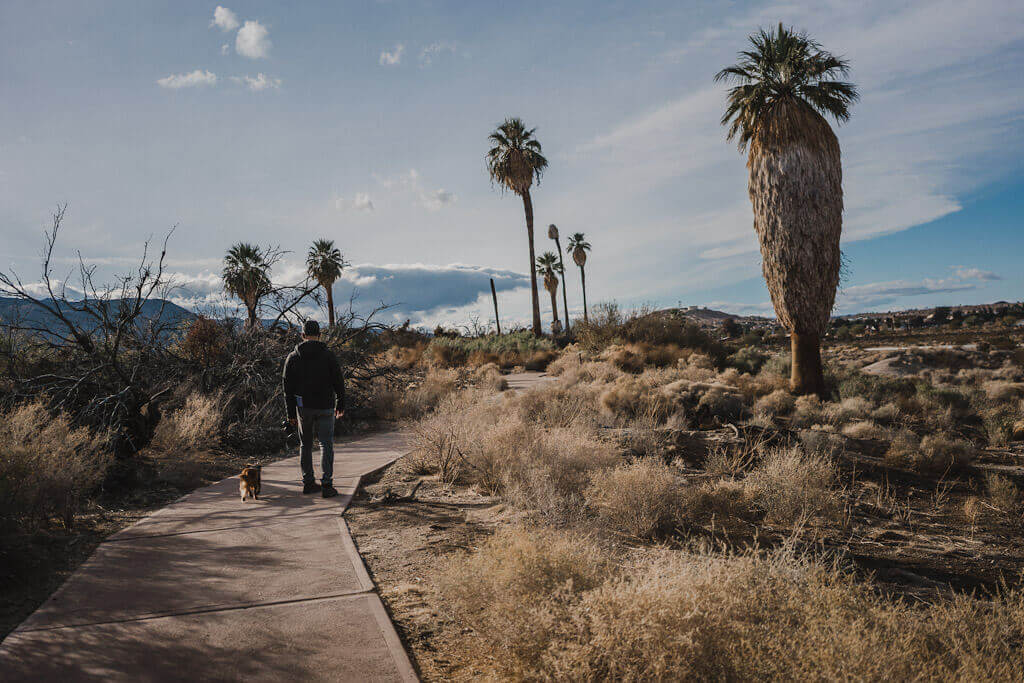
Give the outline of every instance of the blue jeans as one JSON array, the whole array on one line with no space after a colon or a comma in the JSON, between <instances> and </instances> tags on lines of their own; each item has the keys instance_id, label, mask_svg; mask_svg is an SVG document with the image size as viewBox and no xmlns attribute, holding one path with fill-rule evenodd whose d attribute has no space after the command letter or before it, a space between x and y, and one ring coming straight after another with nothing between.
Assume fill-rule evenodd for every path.
<instances>
[{"instance_id":1,"label":"blue jeans","mask_svg":"<svg viewBox=\"0 0 1024 683\"><path fill-rule=\"evenodd\" d=\"M334 459L333 446L335 415L334 409L320 409L298 408L298 429L300 440L300 465L304 484L315 483L315 478L312 461L312 449L314 437L320 441L321 455L322 483L326 485L332 484Z\"/></svg>"}]
</instances>

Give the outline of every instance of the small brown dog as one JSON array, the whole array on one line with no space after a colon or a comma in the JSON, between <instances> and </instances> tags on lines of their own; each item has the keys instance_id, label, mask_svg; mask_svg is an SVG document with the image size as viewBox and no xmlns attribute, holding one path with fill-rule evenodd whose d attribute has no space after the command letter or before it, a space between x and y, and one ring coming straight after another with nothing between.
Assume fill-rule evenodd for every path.
<instances>
[{"instance_id":1,"label":"small brown dog","mask_svg":"<svg viewBox=\"0 0 1024 683\"><path fill-rule=\"evenodd\" d=\"M258 499L261 487L261 465L255 464L247 464L243 469L240 475L239 489L241 498L243 502L250 496L254 499Z\"/></svg>"}]
</instances>

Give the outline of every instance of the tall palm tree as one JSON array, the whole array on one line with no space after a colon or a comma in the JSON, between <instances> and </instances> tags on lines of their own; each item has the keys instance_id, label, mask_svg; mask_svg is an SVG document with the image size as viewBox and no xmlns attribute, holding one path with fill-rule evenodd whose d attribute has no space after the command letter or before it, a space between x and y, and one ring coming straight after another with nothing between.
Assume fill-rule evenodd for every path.
<instances>
[{"instance_id":1,"label":"tall palm tree","mask_svg":"<svg viewBox=\"0 0 1024 683\"><path fill-rule=\"evenodd\" d=\"M565 320L565 332L568 333L570 328L570 320L567 302L567 294L565 280L565 271L563 253L560 242L558 229L554 224L550 224L548 230L548 237L555 241L558 251L559 267L561 278L563 301L563 309Z\"/></svg>"},{"instance_id":2,"label":"tall palm tree","mask_svg":"<svg viewBox=\"0 0 1024 683\"><path fill-rule=\"evenodd\" d=\"M533 328L534 335L541 336L541 322L536 273L533 222L533 208L530 189L534 181L539 182L548 162L542 153L541 144L534 138L535 129L527 129L519 118L508 118L488 137L492 147L485 156L492 184L496 184L503 190L511 190L522 198L525 213L529 248L529 259L531 284Z\"/></svg>"},{"instance_id":3,"label":"tall palm tree","mask_svg":"<svg viewBox=\"0 0 1024 683\"><path fill-rule=\"evenodd\" d=\"M537 268L540 270L544 277L544 287L549 293L551 300L553 320L552 327L552 334L558 334L561 330L561 325L559 319L557 307L557 294L559 282L557 273L560 269L558 257L553 252L546 252L536 259Z\"/></svg>"},{"instance_id":4,"label":"tall palm tree","mask_svg":"<svg viewBox=\"0 0 1024 683\"><path fill-rule=\"evenodd\" d=\"M239 242L231 247L224 258L224 267L222 273L225 289L230 294L239 298L247 308L247 328L252 329L258 325L258 312L261 299L272 291L272 286L269 275L270 267L265 252L255 245Z\"/></svg>"},{"instance_id":5,"label":"tall palm tree","mask_svg":"<svg viewBox=\"0 0 1024 683\"><path fill-rule=\"evenodd\" d=\"M333 241L325 239L318 239L312 245L307 256L307 269L310 277L317 281L326 292L329 326L333 327L335 323L335 313L333 297L333 284L339 278L344 267L348 265L344 260L340 251L335 246Z\"/></svg>"},{"instance_id":6,"label":"tall palm tree","mask_svg":"<svg viewBox=\"0 0 1024 683\"><path fill-rule=\"evenodd\" d=\"M840 245L843 206L840 144L824 115L830 115L838 124L849 119L851 106L859 98L855 85L838 79L848 74L848 62L825 51L805 33L798 33L779 24L778 29L750 35L751 49L739 53L738 63L719 72L714 80L737 83L728 91L727 107L721 121L728 129L727 140L737 139L740 152L748 150L749 192L763 261L763 272L778 318L791 332L792 370L790 388L797 394L825 393L819 341L827 327L835 299L841 266Z\"/></svg>"},{"instance_id":7,"label":"tall palm tree","mask_svg":"<svg viewBox=\"0 0 1024 683\"><path fill-rule=\"evenodd\" d=\"M586 241L583 233L577 232L570 236L567 247L572 254L574 261L580 270L583 296L583 302L584 324L589 323L586 295L585 274L585 266L587 259L587 252L591 250L591 245Z\"/></svg>"}]
</instances>

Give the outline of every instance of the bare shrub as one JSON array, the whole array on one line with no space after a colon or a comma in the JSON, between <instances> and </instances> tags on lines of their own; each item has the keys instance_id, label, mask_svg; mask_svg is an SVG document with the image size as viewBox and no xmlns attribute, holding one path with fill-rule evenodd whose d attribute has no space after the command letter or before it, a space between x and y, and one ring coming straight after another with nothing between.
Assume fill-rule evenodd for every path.
<instances>
[{"instance_id":1,"label":"bare shrub","mask_svg":"<svg viewBox=\"0 0 1024 683\"><path fill-rule=\"evenodd\" d=\"M815 453L827 458L832 459L841 454L845 448L845 442L843 438L835 434L826 431L813 429L811 430L802 430L799 435L802 447L806 453Z\"/></svg>"},{"instance_id":2,"label":"bare shrub","mask_svg":"<svg viewBox=\"0 0 1024 683\"><path fill-rule=\"evenodd\" d=\"M507 390L509 385L507 380L502 374L498 365L492 362L479 366L474 372L474 377L478 385L497 393Z\"/></svg>"},{"instance_id":3,"label":"bare shrub","mask_svg":"<svg viewBox=\"0 0 1024 683\"><path fill-rule=\"evenodd\" d=\"M726 391L716 386L705 392L700 398L697 404L697 410L700 417L705 420L723 422L732 422L742 419L748 412L742 397L738 394Z\"/></svg>"},{"instance_id":4,"label":"bare shrub","mask_svg":"<svg viewBox=\"0 0 1024 683\"><path fill-rule=\"evenodd\" d=\"M585 498L596 512L599 520L612 529L640 539L656 538L672 531L679 516L682 497L681 488L671 468L662 462L653 458L641 458L610 470L597 470L592 476L592 483L585 493Z\"/></svg>"},{"instance_id":5,"label":"bare shrub","mask_svg":"<svg viewBox=\"0 0 1024 683\"><path fill-rule=\"evenodd\" d=\"M699 486L685 489L682 507L682 516L685 521L701 524L712 524L718 528L731 529L738 524L755 516L757 493L755 489L744 482L730 479L721 479L716 481L703 483Z\"/></svg>"},{"instance_id":6,"label":"bare shrub","mask_svg":"<svg viewBox=\"0 0 1024 683\"><path fill-rule=\"evenodd\" d=\"M809 427L822 422L825 418L823 406L819 398L814 395L806 395L796 398L794 406L793 420L795 425Z\"/></svg>"},{"instance_id":7,"label":"bare shrub","mask_svg":"<svg viewBox=\"0 0 1024 683\"><path fill-rule=\"evenodd\" d=\"M385 361L400 370L408 370L415 366L422 360L424 352L425 346L423 343L410 347L394 346L388 349L385 353Z\"/></svg>"},{"instance_id":8,"label":"bare shrub","mask_svg":"<svg viewBox=\"0 0 1024 683\"><path fill-rule=\"evenodd\" d=\"M843 425L853 420L859 420L864 418L869 415L873 408L871 402L864 398L860 397L851 397L844 399L838 403L832 403L826 404L824 408L826 419L831 422L837 425Z\"/></svg>"},{"instance_id":9,"label":"bare shrub","mask_svg":"<svg viewBox=\"0 0 1024 683\"><path fill-rule=\"evenodd\" d=\"M831 460L817 453L805 453L801 448L772 448L744 481L757 492L758 502L771 520L781 523L793 523L805 516L826 515L832 512L837 501L833 488L838 480L838 470Z\"/></svg>"},{"instance_id":10,"label":"bare shrub","mask_svg":"<svg viewBox=\"0 0 1024 683\"><path fill-rule=\"evenodd\" d=\"M939 472L968 465L975 457L975 448L971 443L965 440L938 434L929 434L922 439L920 449L920 459L913 463L913 468L920 471Z\"/></svg>"},{"instance_id":11,"label":"bare shrub","mask_svg":"<svg viewBox=\"0 0 1024 683\"><path fill-rule=\"evenodd\" d=\"M899 417L900 412L898 407L894 402L889 402L873 410L870 415L871 419L884 424L893 424Z\"/></svg>"},{"instance_id":12,"label":"bare shrub","mask_svg":"<svg viewBox=\"0 0 1024 683\"><path fill-rule=\"evenodd\" d=\"M992 400L999 401L1009 401L1017 399L1024 396L1024 383L1003 381L988 381L983 384L983 389L987 397Z\"/></svg>"},{"instance_id":13,"label":"bare shrub","mask_svg":"<svg viewBox=\"0 0 1024 683\"><path fill-rule=\"evenodd\" d=\"M0 528L10 531L20 528L34 528L56 516L69 530L87 495L102 482L112 461L112 456L106 447L104 438L92 434L85 427L75 427L66 414L51 415L40 401L21 405L6 414L0 414Z\"/></svg>"}]
</instances>

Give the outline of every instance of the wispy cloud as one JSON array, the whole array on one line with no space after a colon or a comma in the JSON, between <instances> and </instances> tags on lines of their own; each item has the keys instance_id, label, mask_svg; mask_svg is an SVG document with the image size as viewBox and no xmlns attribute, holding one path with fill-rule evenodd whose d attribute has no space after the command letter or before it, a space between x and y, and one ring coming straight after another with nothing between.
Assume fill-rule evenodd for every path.
<instances>
[{"instance_id":1,"label":"wispy cloud","mask_svg":"<svg viewBox=\"0 0 1024 683\"><path fill-rule=\"evenodd\" d=\"M175 89L204 86L212 86L216 84L218 80L216 74L207 70L197 69L191 72L182 74L173 74L157 80L156 82L160 87L170 89Z\"/></svg>"},{"instance_id":2,"label":"wispy cloud","mask_svg":"<svg viewBox=\"0 0 1024 683\"><path fill-rule=\"evenodd\" d=\"M232 76L231 80L236 83L243 85L253 91L260 91L268 89L276 89L280 87L283 82L280 78L267 77L261 72L255 77L247 75L241 76Z\"/></svg>"},{"instance_id":3,"label":"wispy cloud","mask_svg":"<svg viewBox=\"0 0 1024 683\"><path fill-rule=\"evenodd\" d=\"M457 50L457 46L454 42L440 41L428 45L423 48L420 53L419 58L420 65L424 67L429 66L441 55L445 53L455 54Z\"/></svg>"},{"instance_id":4,"label":"wispy cloud","mask_svg":"<svg viewBox=\"0 0 1024 683\"><path fill-rule=\"evenodd\" d=\"M267 58L272 44L269 38L269 30L259 22L254 20L246 20L236 35L235 47L237 54L253 59Z\"/></svg>"},{"instance_id":5,"label":"wispy cloud","mask_svg":"<svg viewBox=\"0 0 1024 683\"><path fill-rule=\"evenodd\" d=\"M379 64L383 66L392 66L400 64L405 50L405 46L399 42L392 50L385 50L380 53Z\"/></svg>"},{"instance_id":6,"label":"wispy cloud","mask_svg":"<svg viewBox=\"0 0 1024 683\"><path fill-rule=\"evenodd\" d=\"M455 202L457 198L453 192L441 188L437 189L427 189L424 185L420 173L415 169L409 169L407 172L387 177L374 174L374 177L382 189L398 194L403 194L411 195L416 204L431 211L436 211Z\"/></svg>"},{"instance_id":7,"label":"wispy cloud","mask_svg":"<svg viewBox=\"0 0 1024 683\"><path fill-rule=\"evenodd\" d=\"M346 199L342 197L335 197L333 200L335 207L340 210L350 210L371 212L375 209L374 204L369 194L365 192L355 193L352 199Z\"/></svg>"},{"instance_id":8,"label":"wispy cloud","mask_svg":"<svg viewBox=\"0 0 1024 683\"><path fill-rule=\"evenodd\" d=\"M986 283L1002 279L998 274L976 268L961 266L951 266L952 275L948 277L934 278L926 278L919 280L899 280L870 283L842 288L837 295L837 311L847 313L862 312L873 307L889 305L904 297L964 292L979 289Z\"/></svg>"}]
</instances>

